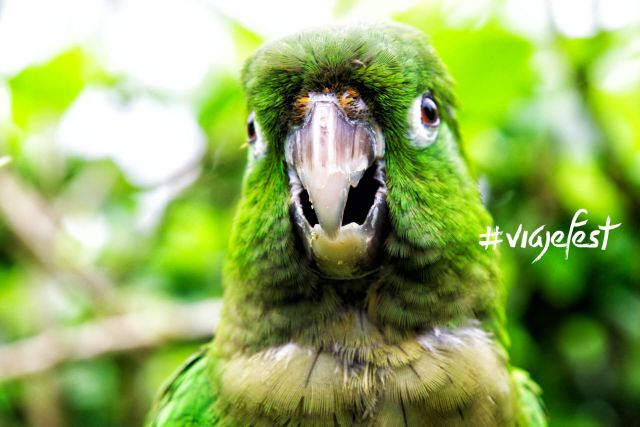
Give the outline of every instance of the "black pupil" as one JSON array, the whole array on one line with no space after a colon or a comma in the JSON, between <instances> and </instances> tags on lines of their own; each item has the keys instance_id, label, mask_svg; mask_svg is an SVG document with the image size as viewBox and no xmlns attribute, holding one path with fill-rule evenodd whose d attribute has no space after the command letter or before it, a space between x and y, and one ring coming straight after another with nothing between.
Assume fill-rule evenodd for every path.
<instances>
[{"instance_id":1,"label":"black pupil","mask_svg":"<svg viewBox=\"0 0 640 427\"><path fill-rule=\"evenodd\" d=\"M247 132L249 140L249 142L253 142L256 136L255 129L255 125L253 119L250 119L247 124Z\"/></svg>"},{"instance_id":2,"label":"black pupil","mask_svg":"<svg viewBox=\"0 0 640 427\"><path fill-rule=\"evenodd\" d=\"M434 100L428 96L424 96L421 103L422 115L423 122L428 125L436 125L439 117L438 114L438 110Z\"/></svg>"}]
</instances>

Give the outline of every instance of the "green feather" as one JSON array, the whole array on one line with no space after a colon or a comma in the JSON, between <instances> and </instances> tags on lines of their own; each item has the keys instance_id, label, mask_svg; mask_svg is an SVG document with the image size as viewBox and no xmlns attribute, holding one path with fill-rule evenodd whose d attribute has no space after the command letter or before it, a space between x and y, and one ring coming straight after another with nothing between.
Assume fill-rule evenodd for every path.
<instances>
[{"instance_id":1,"label":"green feather","mask_svg":"<svg viewBox=\"0 0 640 427\"><path fill-rule=\"evenodd\" d=\"M547 426L547 422L541 399L541 388L532 380L527 372L516 368L512 368L512 375L517 392L519 409L517 417L517 426L522 427L543 427Z\"/></svg>"},{"instance_id":2,"label":"green feather","mask_svg":"<svg viewBox=\"0 0 640 427\"><path fill-rule=\"evenodd\" d=\"M207 359L208 355L205 349L190 358L162 388L148 416L146 425L150 427L196 427L214 425L215 417L212 407L215 398L207 372Z\"/></svg>"}]
</instances>

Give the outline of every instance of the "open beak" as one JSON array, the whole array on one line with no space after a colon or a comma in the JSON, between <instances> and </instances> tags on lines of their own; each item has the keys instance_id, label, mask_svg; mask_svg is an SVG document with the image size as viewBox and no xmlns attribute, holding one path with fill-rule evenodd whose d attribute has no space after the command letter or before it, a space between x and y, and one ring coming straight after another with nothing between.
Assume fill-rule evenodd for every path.
<instances>
[{"instance_id":1,"label":"open beak","mask_svg":"<svg viewBox=\"0 0 640 427\"><path fill-rule=\"evenodd\" d=\"M308 254L325 275L335 278L350 278L362 276L372 270L382 234L383 223L386 216L386 186L384 178L384 141L382 133L377 126L365 121L349 120L334 94L310 93L304 124L291 130L287 138L285 149L290 181L292 214L303 239Z\"/></svg>"}]
</instances>

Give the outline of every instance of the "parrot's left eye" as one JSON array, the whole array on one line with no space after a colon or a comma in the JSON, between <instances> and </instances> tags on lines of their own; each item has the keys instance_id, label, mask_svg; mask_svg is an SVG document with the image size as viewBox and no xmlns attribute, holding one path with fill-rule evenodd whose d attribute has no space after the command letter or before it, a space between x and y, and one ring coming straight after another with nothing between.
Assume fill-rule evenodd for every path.
<instances>
[{"instance_id":1,"label":"parrot's left eye","mask_svg":"<svg viewBox=\"0 0 640 427\"><path fill-rule=\"evenodd\" d=\"M254 158L259 158L263 156L266 151L266 147L261 134L259 126L255 119L255 114L251 112L247 120L247 142Z\"/></svg>"},{"instance_id":2,"label":"parrot's left eye","mask_svg":"<svg viewBox=\"0 0 640 427\"><path fill-rule=\"evenodd\" d=\"M415 99L410 110L411 138L412 143L419 147L425 147L430 145L436 140L440 123L440 116L438 106L431 94L428 92Z\"/></svg>"},{"instance_id":3,"label":"parrot's left eye","mask_svg":"<svg viewBox=\"0 0 640 427\"><path fill-rule=\"evenodd\" d=\"M438 127L440 120L440 118L437 106L435 102L431 96L425 94L422 96L421 107L421 120L423 125L427 127Z\"/></svg>"}]
</instances>

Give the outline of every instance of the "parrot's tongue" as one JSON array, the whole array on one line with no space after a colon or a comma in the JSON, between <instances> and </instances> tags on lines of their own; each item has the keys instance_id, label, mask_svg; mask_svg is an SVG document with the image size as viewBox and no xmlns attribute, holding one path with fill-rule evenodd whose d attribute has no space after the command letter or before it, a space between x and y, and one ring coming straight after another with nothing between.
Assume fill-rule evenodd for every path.
<instances>
[{"instance_id":1,"label":"parrot's tongue","mask_svg":"<svg viewBox=\"0 0 640 427\"><path fill-rule=\"evenodd\" d=\"M367 122L349 120L334 95L318 94L309 94L310 107L303 125L292 130L286 141L286 158L289 169L293 216L305 242L308 253L322 272L331 277L346 278L361 276L371 270L382 230L383 219L386 215L386 185L384 179L384 141L381 132Z\"/></svg>"}]
</instances>

